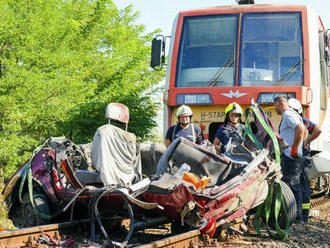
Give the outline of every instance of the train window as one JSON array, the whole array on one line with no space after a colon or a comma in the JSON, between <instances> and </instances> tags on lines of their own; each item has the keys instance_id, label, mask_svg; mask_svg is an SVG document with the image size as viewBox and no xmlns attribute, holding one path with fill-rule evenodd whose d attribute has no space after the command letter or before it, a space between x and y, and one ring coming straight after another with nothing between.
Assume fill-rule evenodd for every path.
<instances>
[{"instance_id":1,"label":"train window","mask_svg":"<svg viewBox=\"0 0 330 248\"><path fill-rule=\"evenodd\" d=\"M208 16L184 17L177 63L176 83L176 87L195 87L218 86L233 86L235 81L235 62L237 42L238 15L223 15L219 16Z\"/></svg>"},{"instance_id":2,"label":"train window","mask_svg":"<svg viewBox=\"0 0 330 248\"><path fill-rule=\"evenodd\" d=\"M299 86L303 84L303 45L302 38L301 17L300 13L254 13L244 14L242 20L239 73L239 85L246 86Z\"/></svg>"},{"instance_id":3,"label":"train window","mask_svg":"<svg viewBox=\"0 0 330 248\"><path fill-rule=\"evenodd\" d=\"M320 84L321 82L320 97L320 107L322 110L326 110L327 106L327 94L326 90L327 78L328 77L327 72L327 67L325 57L325 33L322 31L320 31L319 34L319 41L320 61L320 67L321 77Z\"/></svg>"}]
</instances>

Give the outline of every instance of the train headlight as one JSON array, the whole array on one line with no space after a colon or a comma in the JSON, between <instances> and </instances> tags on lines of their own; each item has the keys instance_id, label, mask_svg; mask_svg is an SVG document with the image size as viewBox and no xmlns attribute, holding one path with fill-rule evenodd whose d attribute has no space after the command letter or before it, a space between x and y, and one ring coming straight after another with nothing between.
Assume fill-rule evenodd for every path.
<instances>
[{"instance_id":1,"label":"train headlight","mask_svg":"<svg viewBox=\"0 0 330 248\"><path fill-rule=\"evenodd\" d=\"M180 105L181 104L212 104L213 102L211 96L208 94L177 94L176 99L176 104Z\"/></svg>"}]
</instances>

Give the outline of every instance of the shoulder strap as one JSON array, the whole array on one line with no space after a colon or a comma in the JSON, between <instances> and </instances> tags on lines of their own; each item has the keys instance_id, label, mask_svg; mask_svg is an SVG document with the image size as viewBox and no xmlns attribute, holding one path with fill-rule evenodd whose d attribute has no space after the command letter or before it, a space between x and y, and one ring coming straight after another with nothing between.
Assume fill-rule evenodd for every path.
<instances>
[{"instance_id":1,"label":"shoulder strap","mask_svg":"<svg viewBox=\"0 0 330 248\"><path fill-rule=\"evenodd\" d=\"M175 140L174 139L177 126L176 124L173 129L172 136L172 140L171 141Z\"/></svg>"},{"instance_id":2,"label":"shoulder strap","mask_svg":"<svg viewBox=\"0 0 330 248\"><path fill-rule=\"evenodd\" d=\"M196 135L195 128L193 123L191 123L192 133L193 138L193 142L196 143L197 139L196 141Z\"/></svg>"}]
</instances>

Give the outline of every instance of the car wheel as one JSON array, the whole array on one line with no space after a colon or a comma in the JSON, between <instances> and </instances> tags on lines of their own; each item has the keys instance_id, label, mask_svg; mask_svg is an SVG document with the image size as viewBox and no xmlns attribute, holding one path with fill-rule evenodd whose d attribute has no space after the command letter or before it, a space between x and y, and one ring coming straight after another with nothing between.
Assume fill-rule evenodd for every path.
<instances>
[{"instance_id":1,"label":"car wheel","mask_svg":"<svg viewBox=\"0 0 330 248\"><path fill-rule=\"evenodd\" d=\"M297 210L297 206L294 194L293 193L290 188L285 182L281 181L280 182L281 188L285 206L287 210L289 223L291 224L295 221L296 217ZM283 214L282 207L280 213L280 214L282 213ZM285 217L283 215L282 219ZM280 221L279 223L281 223L281 218ZM284 221L283 219L282 222Z\"/></svg>"},{"instance_id":2,"label":"car wheel","mask_svg":"<svg viewBox=\"0 0 330 248\"><path fill-rule=\"evenodd\" d=\"M278 224L280 228L284 230L285 229L287 224L290 225L295 221L297 211L297 207L295 198L293 193L289 187L285 182L281 181L280 180L280 185L281 187L284 204L285 205L281 204L281 206L280 211L278 217ZM275 230L275 215L274 217L275 209L275 200L276 196L274 191L273 194L272 201L269 220L268 222L270 227L274 228ZM284 207L286 208L287 215L287 219L286 219ZM265 220L265 213L263 209L263 213L262 215Z\"/></svg>"},{"instance_id":3,"label":"car wheel","mask_svg":"<svg viewBox=\"0 0 330 248\"><path fill-rule=\"evenodd\" d=\"M23 226L27 227L48 224L51 222L40 217L36 211L35 211L33 206L30 201L28 192L27 194L26 192L23 197L23 202L28 202L26 203L22 203L18 208L18 213L20 213L22 218L22 222ZM42 194L36 194L38 195L34 195L34 204L36 208L37 208L39 212L48 215L50 215L50 210L48 201L46 196Z\"/></svg>"}]
</instances>

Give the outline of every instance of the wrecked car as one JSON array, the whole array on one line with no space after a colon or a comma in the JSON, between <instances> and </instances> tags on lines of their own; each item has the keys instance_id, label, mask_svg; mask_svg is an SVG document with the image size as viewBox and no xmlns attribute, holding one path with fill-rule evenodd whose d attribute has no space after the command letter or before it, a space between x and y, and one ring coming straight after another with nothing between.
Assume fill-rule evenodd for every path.
<instances>
[{"instance_id":1,"label":"wrecked car","mask_svg":"<svg viewBox=\"0 0 330 248\"><path fill-rule=\"evenodd\" d=\"M166 149L162 146L150 144L139 150L134 134L127 131L129 116L128 108L124 104L112 103L108 105L106 113L109 123L96 130L92 144L76 145L65 137L51 138L33 152L31 157L12 177L2 191L9 210L9 216L17 227L22 227L46 224L60 220L71 220L77 218L91 218L91 233L95 232L95 225L99 225L106 239L110 239L104 227L105 225L113 227L119 225L123 219L131 219L130 229L125 240L126 243L133 231L172 222L172 233L184 227L199 228L201 232L212 236L217 228L225 228L238 218L249 218L252 214L257 222L262 219L270 226L276 229L283 239L287 234L288 227L295 218L296 206L294 196L290 189L281 179L279 160L281 138L277 135L268 118L258 105L252 105L245 113L246 125L244 138L234 134L230 137L239 141L228 145L225 154L216 154L211 144L207 142L202 145L197 145L183 138L178 138ZM266 209L272 209L276 204L279 211L273 218ZM124 123L124 129L117 126Z\"/></svg>"}]
</instances>

